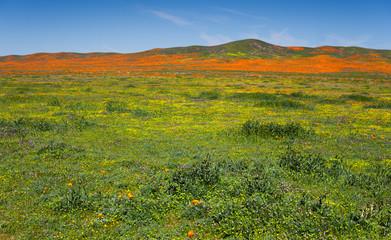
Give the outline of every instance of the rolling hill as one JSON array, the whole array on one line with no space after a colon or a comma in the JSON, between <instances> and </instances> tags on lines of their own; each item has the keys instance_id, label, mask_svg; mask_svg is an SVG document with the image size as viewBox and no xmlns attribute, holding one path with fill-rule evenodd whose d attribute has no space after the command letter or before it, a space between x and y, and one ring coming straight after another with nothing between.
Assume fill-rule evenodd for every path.
<instances>
[{"instance_id":1,"label":"rolling hill","mask_svg":"<svg viewBox=\"0 0 391 240\"><path fill-rule=\"evenodd\" d=\"M126 54L114 53L74 53L70 52L52 53L39 53L27 55L12 55L0 57L0 74L19 73L68 73L87 74L108 72L126 74L149 71L167 71L206 70L274 72L323 73L348 72L362 72L391 73L391 50L381 50L356 47L346 47L324 46L314 48L306 47L284 47L271 44L255 39L247 39L214 46L196 46L155 49L143 52Z\"/></svg>"},{"instance_id":2,"label":"rolling hill","mask_svg":"<svg viewBox=\"0 0 391 240\"><path fill-rule=\"evenodd\" d=\"M247 39L214 46L199 46L181 47L162 49L158 52L168 54L198 53L202 56L208 58L247 58L251 59L256 58L267 59L267 58L290 57L309 57L318 54L324 54L336 57L348 57L356 55L364 55L369 54L373 56L378 56L390 60L391 58L391 50L380 50L355 47L343 47L323 46L315 48L305 47L284 47L275 45L255 39Z\"/></svg>"}]
</instances>

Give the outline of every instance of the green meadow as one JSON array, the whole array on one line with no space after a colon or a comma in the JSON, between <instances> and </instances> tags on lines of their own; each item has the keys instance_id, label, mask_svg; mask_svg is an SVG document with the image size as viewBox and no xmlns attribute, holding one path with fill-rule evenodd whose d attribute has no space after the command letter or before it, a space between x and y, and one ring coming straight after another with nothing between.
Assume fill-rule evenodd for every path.
<instances>
[{"instance_id":1,"label":"green meadow","mask_svg":"<svg viewBox=\"0 0 391 240\"><path fill-rule=\"evenodd\" d=\"M192 73L168 77L148 77L104 75L96 76L14 75L0 76L0 239L190 239L188 233L192 230L196 239L391 239L391 76L363 74L328 74L320 75L236 72L223 74L206 70L201 78L192 77Z\"/></svg>"}]
</instances>

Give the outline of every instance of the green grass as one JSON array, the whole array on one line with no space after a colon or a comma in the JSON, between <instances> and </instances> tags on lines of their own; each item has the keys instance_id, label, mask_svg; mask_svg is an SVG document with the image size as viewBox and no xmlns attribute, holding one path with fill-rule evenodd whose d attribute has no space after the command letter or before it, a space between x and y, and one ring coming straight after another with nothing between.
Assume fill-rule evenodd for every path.
<instances>
[{"instance_id":1,"label":"green grass","mask_svg":"<svg viewBox=\"0 0 391 240\"><path fill-rule=\"evenodd\" d=\"M262 73L262 77L252 77L243 72L222 73L205 71L203 79L175 77L170 78L97 76L1 76L0 82L3 86L0 101L0 239L186 239L188 231L193 230L197 239L385 239L391 238L391 116L389 105L390 77L382 75L339 74L319 75ZM367 79L377 80L369 89Z\"/></svg>"}]
</instances>

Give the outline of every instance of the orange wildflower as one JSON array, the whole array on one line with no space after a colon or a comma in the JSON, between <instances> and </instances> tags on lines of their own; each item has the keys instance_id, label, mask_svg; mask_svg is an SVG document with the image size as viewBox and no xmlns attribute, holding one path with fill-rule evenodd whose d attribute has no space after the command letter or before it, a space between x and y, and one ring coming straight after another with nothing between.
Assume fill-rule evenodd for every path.
<instances>
[{"instance_id":1,"label":"orange wildflower","mask_svg":"<svg viewBox=\"0 0 391 240\"><path fill-rule=\"evenodd\" d=\"M103 213L99 213L98 216L100 218L102 218L103 215L101 214Z\"/></svg>"},{"instance_id":2,"label":"orange wildflower","mask_svg":"<svg viewBox=\"0 0 391 240\"><path fill-rule=\"evenodd\" d=\"M105 171L103 170L100 172L103 174L105 174Z\"/></svg>"},{"instance_id":3,"label":"orange wildflower","mask_svg":"<svg viewBox=\"0 0 391 240\"><path fill-rule=\"evenodd\" d=\"M188 237L192 238L194 235L194 234L193 230L192 230L188 232Z\"/></svg>"},{"instance_id":4,"label":"orange wildflower","mask_svg":"<svg viewBox=\"0 0 391 240\"><path fill-rule=\"evenodd\" d=\"M68 186L71 187L72 185L72 183L68 183Z\"/></svg>"},{"instance_id":5,"label":"orange wildflower","mask_svg":"<svg viewBox=\"0 0 391 240\"><path fill-rule=\"evenodd\" d=\"M118 198L121 199L122 199L122 195L119 195Z\"/></svg>"},{"instance_id":6,"label":"orange wildflower","mask_svg":"<svg viewBox=\"0 0 391 240\"><path fill-rule=\"evenodd\" d=\"M198 200L194 200L192 201L195 206L199 203L201 202Z\"/></svg>"},{"instance_id":7,"label":"orange wildflower","mask_svg":"<svg viewBox=\"0 0 391 240\"><path fill-rule=\"evenodd\" d=\"M126 195L130 198L134 198L135 196L130 193L130 192Z\"/></svg>"}]
</instances>

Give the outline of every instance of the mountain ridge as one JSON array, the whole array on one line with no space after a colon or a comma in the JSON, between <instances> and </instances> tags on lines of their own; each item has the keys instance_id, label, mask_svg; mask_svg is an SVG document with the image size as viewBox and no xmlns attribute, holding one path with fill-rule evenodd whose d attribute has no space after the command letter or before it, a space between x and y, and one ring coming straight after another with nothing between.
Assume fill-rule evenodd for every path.
<instances>
[{"instance_id":1,"label":"mountain ridge","mask_svg":"<svg viewBox=\"0 0 391 240\"><path fill-rule=\"evenodd\" d=\"M375 53L383 56L381 57L391 58L391 50L383 49L375 49L351 46L350 47L334 46L321 46L313 48L311 47L298 46L292 47L285 47L268 43L257 39L246 39L244 40L240 40L213 46L201 46L197 45L185 47L178 47L161 49L160 52L167 54L173 54L188 53L201 52L202 57L215 57L220 58L224 57L253 58L274 58L277 56L284 56L288 57L291 56L308 57L315 53L324 54L342 57L345 57L357 54Z\"/></svg>"},{"instance_id":2,"label":"mountain ridge","mask_svg":"<svg viewBox=\"0 0 391 240\"><path fill-rule=\"evenodd\" d=\"M26 55L11 55L0 57L0 74L19 72L25 73L50 72L67 73L72 72L83 73L114 72L123 73L149 71L201 70L258 71L323 73L332 72L374 72L391 73L391 50L383 50L355 47L338 47L334 46L308 47L284 47L272 44L255 39L247 39L214 46L195 46L153 49L141 52L131 53L98 52L86 53L65 52L55 53L38 53Z\"/></svg>"},{"instance_id":3,"label":"mountain ridge","mask_svg":"<svg viewBox=\"0 0 391 240\"><path fill-rule=\"evenodd\" d=\"M217 45L211 46L195 45L179 47L161 48L156 48L139 52L128 53L106 52L90 52L86 53L70 52L56 52L52 53L44 52L40 52L23 55L15 54L0 56L0 58L10 57L8 58L22 59L27 56L32 55L46 54L49 55L53 54L56 55L72 55L70 54L85 56L100 56L116 54L148 54L152 53L171 54L201 53L201 56L206 57L240 57L244 58L253 56L254 57L267 58L272 56L269 55L286 56L291 56L295 55L304 56L312 56L307 53L313 51L317 51L319 54L323 52L324 54L337 53L342 56L346 56L354 54L372 53L376 53L387 56L387 58L391 58L391 50L385 49L376 49L353 46L334 46L328 45L316 47L294 46L279 46L256 39L245 39L243 40L239 40ZM236 54L235 52L245 53L243 54Z\"/></svg>"}]
</instances>

